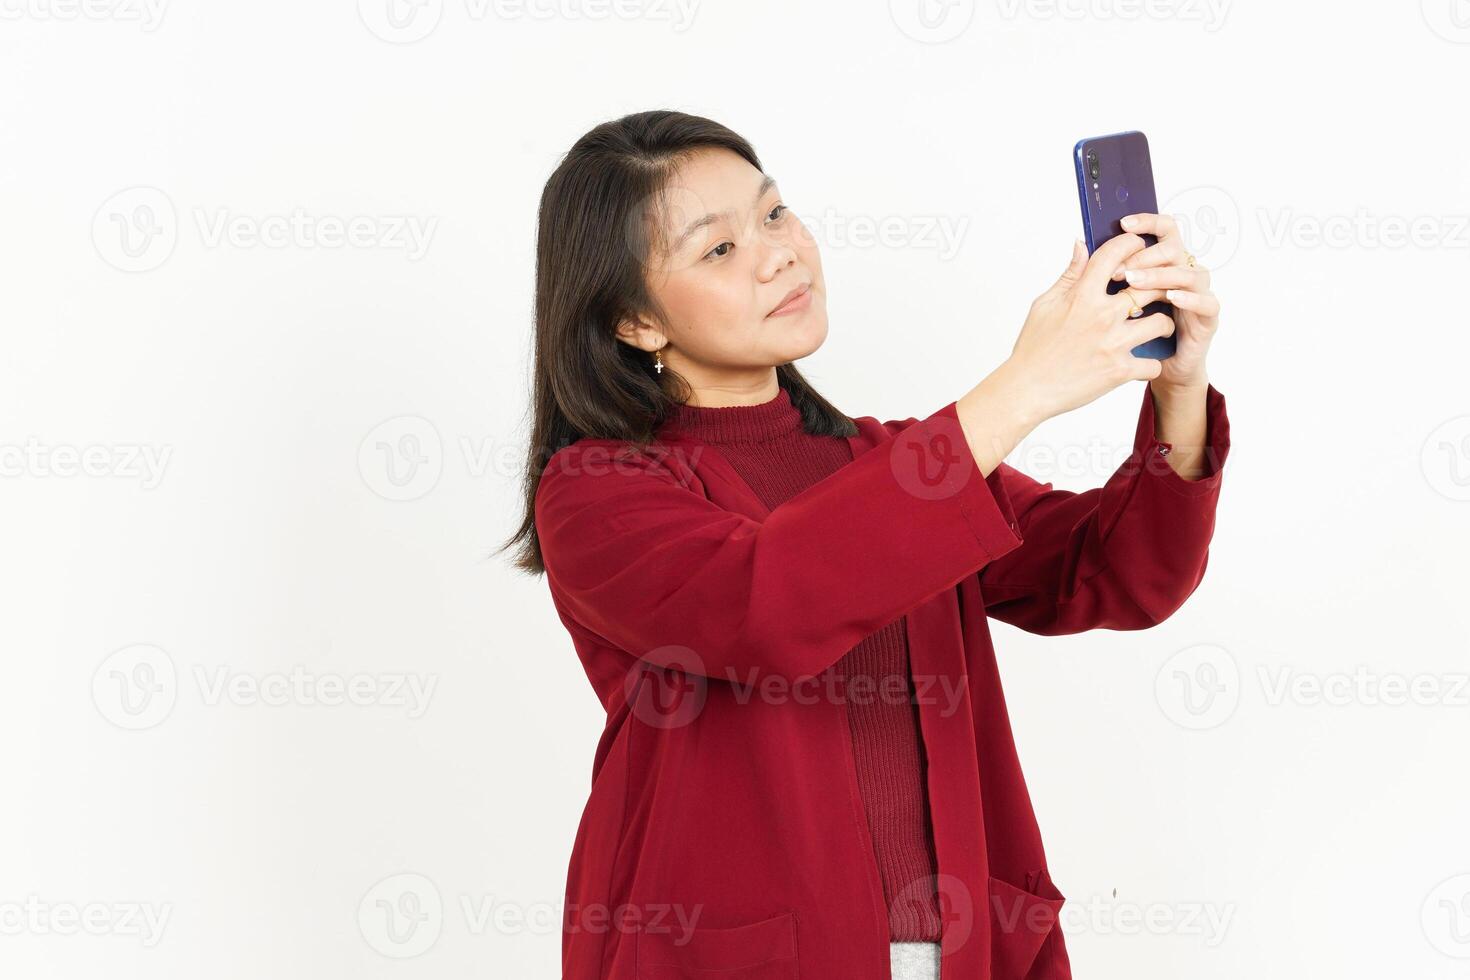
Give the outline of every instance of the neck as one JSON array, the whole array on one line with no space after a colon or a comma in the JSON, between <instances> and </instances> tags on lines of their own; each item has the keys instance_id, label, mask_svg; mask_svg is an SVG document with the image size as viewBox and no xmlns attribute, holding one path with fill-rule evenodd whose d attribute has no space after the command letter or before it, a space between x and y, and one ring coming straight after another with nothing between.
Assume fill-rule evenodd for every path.
<instances>
[{"instance_id":1,"label":"neck","mask_svg":"<svg viewBox=\"0 0 1470 980\"><path fill-rule=\"evenodd\" d=\"M710 443L737 443L766 442L795 434L801 429L801 412L791 401L788 391L778 386L768 399L760 403L718 406L683 404L677 405L665 424L665 431L679 431Z\"/></svg>"},{"instance_id":2,"label":"neck","mask_svg":"<svg viewBox=\"0 0 1470 980\"><path fill-rule=\"evenodd\" d=\"M726 407L764 404L776 396L779 388L775 367L760 370L756 375L715 379L705 378L691 378L686 369L679 372L689 384L691 392L686 404L696 407Z\"/></svg>"}]
</instances>

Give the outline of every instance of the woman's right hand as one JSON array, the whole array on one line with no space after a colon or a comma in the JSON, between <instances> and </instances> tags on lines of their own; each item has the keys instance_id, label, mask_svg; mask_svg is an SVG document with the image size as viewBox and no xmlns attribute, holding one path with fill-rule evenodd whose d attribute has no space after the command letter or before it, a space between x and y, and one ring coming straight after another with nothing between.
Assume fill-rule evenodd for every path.
<instances>
[{"instance_id":1,"label":"woman's right hand","mask_svg":"<svg viewBox=\"0 0 1470 980\"><path fill-rule=\"evenodd\" d=\"M1106 290L1113 275L1127 258L1147 246L1139 235L1124 233L1105 242L1089 257L1080 240L1075 243L1071 261L1056 283L1033 302L1005 370L1027 394L1037 423L1086 404L1128 381L1153 379L1161 372L1160 360L1135 356L1131 349L1151 339L1172 334L1176 325L1164 312L1130 320L1130 291L1140 308L1165 297L1164 290L1136 288L1110 296Z\"/></svg>"}]
</instances>

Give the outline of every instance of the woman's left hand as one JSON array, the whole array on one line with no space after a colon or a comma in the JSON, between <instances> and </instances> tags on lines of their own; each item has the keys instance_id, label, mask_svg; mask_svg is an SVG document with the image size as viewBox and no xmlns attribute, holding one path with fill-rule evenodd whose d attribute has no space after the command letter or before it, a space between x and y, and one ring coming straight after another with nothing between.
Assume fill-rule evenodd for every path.
<instances>
[{"instance_id":1,"label":"woman's left hand","mask_svg":"<svg viewBox=\"0 0 1470 980\"><path fill-rule=\"evenodd\" d=\"M1131 255L1114 276L1115 281L1126 278L1129 286L1167 290L1167 299L1174 307L1176 353L1161 360L1161 373L1150 385L1170 388L1204 387L1208 383L1205 364L1208 348L1218 327L1219 300L1210 289L1210 272L1200 265L1189 266L1189 256L1176 223L1171 216L1152 213L1138 213L1122 218L1125 232L1156 235L1157 243Z\"/></svg>"}]
</instances>

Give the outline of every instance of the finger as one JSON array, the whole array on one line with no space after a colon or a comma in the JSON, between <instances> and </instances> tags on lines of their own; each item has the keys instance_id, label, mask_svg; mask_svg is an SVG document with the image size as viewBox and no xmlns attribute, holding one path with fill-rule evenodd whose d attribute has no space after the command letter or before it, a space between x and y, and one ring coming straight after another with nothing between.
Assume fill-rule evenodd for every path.
<instances>
[{"instance_id":1,"label":"finger","mask_svg":"<svg viewBox=\"0 0 1470 980\"><path fill-rule=\"evenodd\" d=\"M1187 266L1187 255L1182 238L1174 237L1149 246L1125 260L1113 277L1115 281L1123 277L1119 274L1129 269L1138 269L1174 265Z\"/></svg>"},{"instance_id":2,"label":"finger","mask_svg":"<svg viewBox=\"0 0 1470 980\"><path fill-rule=\"evenodd\" d=\"M1126 232L1138 235L1151 234L1161 241L1178 235L1178 227L1172 215L1143 212L1124 216L1121 220L1121 226Z\"/></svg>"},{"instance_id":3,"label":"finger","mask_svg":"<svg viewBox=\"0 0 1470 980\"><path fill-rule=\"evenodd\" d=\"M1086 266L1088 256L1084 245L1080 239L1074 241L1073 252L1068 265L1059 278L1057 286L1066 286L1077 282Z\"/></svg>"},{"instance_id":4,"label":"finger","mask_svg":"<svg viewBox=\"0 0 1470 980\"><path fill-rule=\"evenodd\" d=\"M1132 363L1129 377L1133 380L1153 380L1161 375L1163 368L1163 360L1136 355L1131 358Z\"/></svg>"},{"instance_id":5,"label":"finger","mask_svg":"<svg viewBox=\"0 0 1470 980\"><path fill-rule=\"evenodd\" d=\"M1126 280L1130 287L1147 287L1157 289L1180 288L1203 292L1209 291L1210 278L1207 270L1180 265L1147 269L1128 269L1125 274Z\"/></svg>"},{"instance_id":6,"label":"finger","mask_svg":"<svg viewBox=\"0 0 1470 980\"><path fill-rule=\"evenodd\" d=\"M1126 291L1120 291L1112 297L1116 319L1130 319L1129 313L1135 306L1140 310L1146 307L1151 303L1156 302L1165 298L1165 291L1158 289L1130 289Z\"/></svg>"},{"instance_id":7,"label":"finger","mask_svg":"<svg viewBox=\"0 0 1470 980\"><path fill-rule=\"evenodd\" d=\"M1126 347L1130 349L1155 338L1169 336L1175 332L1176 326L1172 317L1165 313L1155 313L1137 320L1129 321L1123 329L1124 342Z\"/></svg>"},{"instance_id":8,"label":"finger","mask_svg":"<svg viewBox=\"0 0 1470 980\"><path fill-rule=\"evenodd\" d=\"M1170 289L1166 293L1166 297L1176 308L1190 311L1202 317L1209 318L1218 317L1220 310L1220 303L1218 297L1212 292L1200 292L1185 290Z\"/></svg>"},{"instance_id":9,"label":"finger","mask_svg":"<svg viewBox=\"0 0 1470 980\"><path fill-rule=\"evenodd\" d=\"M1098 247L1092 254L1082 275L1079 286L1085 293L1104 293L1107 282L1114 272L1130 256L1147 246L1140 236L1125 233L1108 240Z\"/></svg>"}]
</instances>

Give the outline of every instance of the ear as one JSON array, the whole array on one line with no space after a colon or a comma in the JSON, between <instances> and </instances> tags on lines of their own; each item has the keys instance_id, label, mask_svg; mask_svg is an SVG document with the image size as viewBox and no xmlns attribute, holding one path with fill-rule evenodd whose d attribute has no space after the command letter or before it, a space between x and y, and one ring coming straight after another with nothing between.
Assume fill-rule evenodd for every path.
<instances>
[{"instance_id":1,"label":"ear","mask_svg":"<svg viewBox=\"0 0 1470 980\"><path fill-rule=\"evenodd\" d=\"M662 331L655 326L639 318L623 318L615 329L618 339L648 353L661 348L667 343L666 338Z\"/></svg>"}]
</instances>

